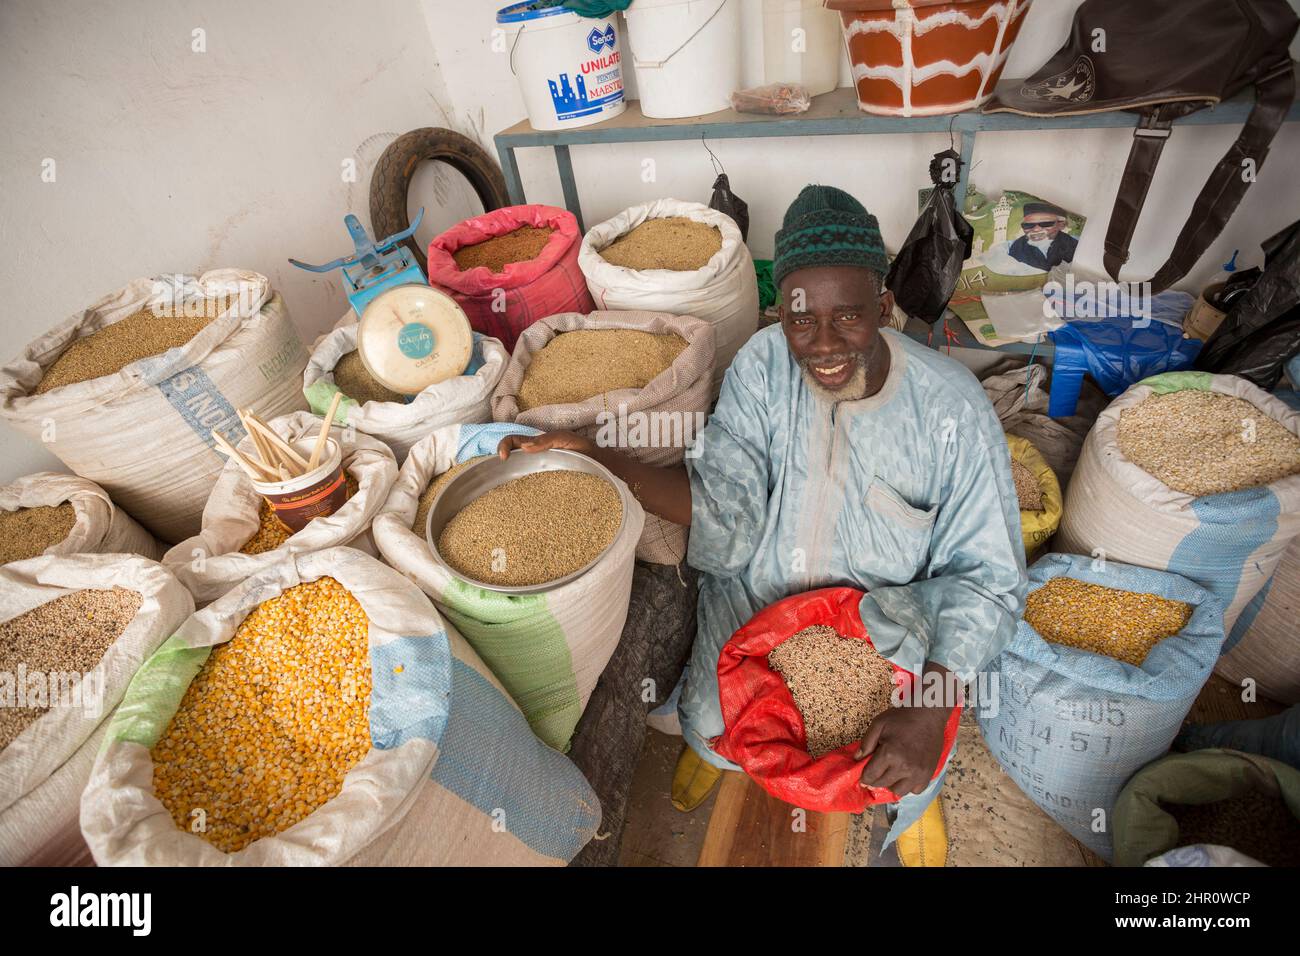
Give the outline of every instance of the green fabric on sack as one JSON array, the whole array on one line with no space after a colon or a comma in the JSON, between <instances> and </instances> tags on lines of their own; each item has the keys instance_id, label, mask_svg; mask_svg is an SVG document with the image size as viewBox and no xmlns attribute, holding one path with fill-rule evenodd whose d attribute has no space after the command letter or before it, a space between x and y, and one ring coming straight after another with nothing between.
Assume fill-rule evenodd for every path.
<instances>
[{"instance_id":1,"label":"green fabric on sack","mask_svg":"<svg viewBox=\"0 0 1300 956\"><path fill-rule=\"evenodd\" d=\"M1280 761L1232 750L1212 748L1182 754L1172 754L1148 764L1134 775L1121 791L1114 808L1114 825L1115 866L1138 866L1180 844L1177 821L1160 806L1160 802L1197 805L1240 796L1252 790L1276 787L1294 816L1300 823L1300 771Z\"/></svg>"},{"instance_id":2,"label":"green fabric on sack","mask_svg":"<svg viewBox=\"0 0 1300 956\"><path fill-rule=\"evenodd\" d=\"M558 0L554 3L544 3L545 7L561 5L585 18L607 18L617 11L625 11L631 4L632 0Z\"/></svg>"},{"instance_id":3,"label":"green fabric on sack","mask_svg":"<svg viewBox=\"0 0 1300 956\"><path fill-rule=\"evenodd\" d=\"M1208 372L1198 371L1180 371L1158 374L1141 380L1136 384L1148 386L1157 394L1163 395L1191 389L1204 390L1211 390L1213 374Z\"/></svg>"},{"instance_id":4,"label":"green fabric on sack","mask_svg":"<svg viewBox=\"0 0 1300 956\"><path fill-rule=\"evenodd\" d=\"M145 661L131 681L121 703L112 718L101 749L115 743L135 743L150 749L157 743L179 707L185 692L209 656L212 647L190 647L173 636Z\"/></svg>"},{"instance_id":5,"label":"green fabric on sack","mask_svg":"<svg viewBox=\"0 0 1300 956\"><path fill-rule=\"evenodd\" d=\"M553 748L567 753L571 737L581 715L581 703L570 650L563 631L549 611L544 595L508 595L492 592L454 579L439 601L446 615L493 672L522 711L537 737Z\"/></svg>"},{"instance_id":6,"label":"green fabric on sack","mask_svg":"<svg viewBox=\"0 0 1300 956\"><path fill-rule=\"evenodd\" d=\"M333 383L321 379L304 388L303 392L311 410L315 415L323 417L328 410L334 394L341 390ZM334 424L345 425L347 421L348 411L352 406L359 405L357 401L344 395L336 412Z\"/></svg>"}]
</instances>

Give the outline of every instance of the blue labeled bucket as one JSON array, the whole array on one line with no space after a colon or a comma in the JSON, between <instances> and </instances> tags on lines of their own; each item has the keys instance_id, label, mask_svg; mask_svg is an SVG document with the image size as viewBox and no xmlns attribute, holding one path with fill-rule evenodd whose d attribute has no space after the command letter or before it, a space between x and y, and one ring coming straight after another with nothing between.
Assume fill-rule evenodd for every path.
<instances>
[{"instance_id":1,"label":"blue labeled bucket","mask_svg":"<svg viewBox=\"0 0 1300 956\"><path fill-rule=\"evenodd\" d=\"M563 6L546 0L530 0L500 9L495 20L504 28L510 66L519 83L530 123L537 130L557 130L589 125L616 116L626 108L619 32L614 18L585 18Z\"/></svg>"}]
</instances>

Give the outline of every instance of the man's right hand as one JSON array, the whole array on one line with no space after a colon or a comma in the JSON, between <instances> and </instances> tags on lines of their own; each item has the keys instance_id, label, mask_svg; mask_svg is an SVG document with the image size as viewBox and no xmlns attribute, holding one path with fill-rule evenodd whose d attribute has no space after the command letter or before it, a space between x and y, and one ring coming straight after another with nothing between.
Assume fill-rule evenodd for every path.
<instances>
[{"instance_id":1,"label":"man's right hand","mask_svg":"<svg viewBox=\"0 0 1300 956\"><path fill-rule=\"evenodd\" d=\"M549 431L536 436L516 435L505 436L498 445L497 454L503 460L507 458L512 450L519 449L531 453L555 449L562 449L575 451L594 458L597 446L591 441L571 431Z\"/></svg>"}]
</instances>

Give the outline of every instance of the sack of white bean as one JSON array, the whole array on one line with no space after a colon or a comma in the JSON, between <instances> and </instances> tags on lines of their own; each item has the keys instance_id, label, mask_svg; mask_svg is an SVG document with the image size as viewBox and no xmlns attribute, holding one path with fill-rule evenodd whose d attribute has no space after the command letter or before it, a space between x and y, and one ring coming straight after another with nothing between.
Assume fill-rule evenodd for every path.
<instances>
[{"instance_id":1,"label":"sack of white bean","mask_svg":"<svg viewBox=\"0 0 1300 956\"><path fill-rule=\"evenodd\" d=\"M541 744L486 667L414 584L379 561L349 547L286 556L191 616L139 671L111 725L82 800L81 829L99 865L354 865L367 866L564 865L594 835L601 816L598 799L572 762ZM196 750L220 755L215 763L193 757Z\"/></svg>"},{"instance_id":2,"label":"sack of white bean","mask_svg":"<svg viewBox=\"0 0 1300 956\"><path fill-rule=\"evenodd\" d=\"M79 803L108 720L140 665L194 611L191 595L160 564L140 556L117 554L80 554L32 558L0 568L0 866L88 864L90 858L78 824Z\"/></svg>"},{"instance_id":3,"label":"sack of white bean","mask_svg":"<svg viewBox=\"0 0 1300 956\"><path fill-rule=\"evenodd\" d=\"M201 532L169 549L161 560L191 592L200 606L220 596L237 584L283 559L285 555L347 545L374 555L376 551L370 531L372 519L384 505L398 470L391 448L379 440L345 427L333 426L328 434L341 445L343 469L351 487L349 499L334 513L312 519L305 528L295 533L283 527L283 539L261 541L264 526L269 522L279 523L238 463L230 459L204 507ZM317 436L323 420L305 411L267 421L267 425L290 444ZM237 447L246 455L255 455L251 439L246 437ZM265 547L248 547L256 541Z\"/></svg>"},{"instance_id":4,"label":"sack of white bean","mask_svg":"<svg viewBox=\"0 0 1300 956\"><path fill-rule=\"evenodd\" d=\"M401 464L413 443L436 429L447 425L486 422L492 419L490 399L510 357L499 340L475 332L472 359L464 374L430 386L408 401L373 382L358 361L356 337L358 327L355 314L351 312L314 346L303 377L303 392L316 415L325 415L335 391L343 391L346 397L335 416L338 421L388 444Z\"/></svg>"},{"instance_id":5,"label":"sack of white bean","mask_svg":"<svg viewBox=\"0 0 1300 956\"><path fill-rule=\"evenodd\" d=\"M566 313L541 319L521 332L511 360L492 397L493 416L497 422L514 422L543 430L572 430L601 444L608 444L645 463L660 467L681 464L687 447L704 427L710 405L714 359L713 328L699 319L662 313L597 311L590 314ZM648 514L635 557L653 563L677 565L686 557L688 528ZM547 362L552 350L581 342ZM544 380L535 373L542 368Z\"/></svg>"},{"instance_id":6,"label":"sack of white bean","mask_svg":"<svg viewBox=\"0 0 1300 956\"><path fill-rule=\"evenodd\" d=\"M662 199L628 208L612 218L591 228L583 238L578 260L594 302L599 309L663 312L700 319L713 326L716 357L710 399L716 399L725 372L740 347L757 331L760 312L757 282L752 258L736 223L727 215L699 203ZM648 221L685 218L720 231L721 247L702 267L690 269L652 268L629 268L607 260L601 253ZM678 251L668 246L663 252L670 255Z\"/></svg>"},{"instance_id":7,"label":"sack of white bean","mask_svg":"<svg viewBox=\"0 0 1300 956\"><path fill-rule=\"evenodd\" d=\"M0 557L0 564L22 557L34 557L40 554L114 553L139 554L157 561L165 549L152 535L121 509L115 506L108 494L95 483L77 476L54 472L40 472L25 476L0 487L0 555L12 550L14 557ZM35 526L14 527L6 522L5 516L25 512L29 509L50 509L34 517ZM65 511L62 519L51 513L61 508Z\"/></svg>"},{"instance_id":8,"label":"sack of white bean","mask_svg":"<svg viewBox=\"0 0 1300 956\"><path fill-rule=\"evenodd\" d=\"M1011 644L988 666L979 703L975 708L980 729L992 754L1023 791L1075 838L1109 861L1112 854L1112 813L1118 792L1134 771L1166 753L1216 661L1224 638L1221 602L1206 589L1177 575L1080 555L1048 554L1030 566L1026 613ZM1181 603L1183 610L1163 632L1152 632L1148 619L1159 613L1166 617Z\"/></svg>"},{"instance_id":9,"label":"sack of white bean","mask_svg":"<svg viewBox=\"0 0 1300 956\"><path fill-rule=\"evenodd\" d=\"M373 523L374 538L384 559L420 586L486 662L528 719L538 738L558 750L565 751L586 703L620 639L628 612L635 548L644 523L644 512L632 498L627 518L609 550L590 570L568 583L534 594L505 594L474 586L452 575L434 561L426 543L423 518L440 488L435 479L480 456L494 454L500 439L511 434L536 434L536 429L510 424L452 426L437 431L413 445L384 507Z\"/></svg>"},{"instance_id":10,"label":"sack of white bean","mask_svg":"<svg viewBox=\"0 0 1300 956\"><path fill-rule=\"evenodd\" d=\"M200 275L138 279L109 294L25 346L20 356L0 369L0 418L46 447L76 473L101 485L116 503L163 541L171 544L197 532L204 503L225 463L209 433L216 428L232 440L244 436L235 408L248 408L265 419L308 407L300 389L307 353L283 303L264 275L221 268Z\"/></svg>"},{"instance_id":11,"label":"sack of white bean","mask_svg":"<svg viewBox=\"0 0 1300 956\"><path fill-rule=\"evenodd\" d=\"M1300 414L1242 378L1198 372L1174 372L1146 378L1125 391L1103 411L1086 440L1067 493L1063 517L1053 547L1061 552L1083 554L1176 573L1209 589L1225 606L1225 627L1230 633L1240 613L1273 573L1289 543L1300 531Z\"/></svg>"}]
</instances>

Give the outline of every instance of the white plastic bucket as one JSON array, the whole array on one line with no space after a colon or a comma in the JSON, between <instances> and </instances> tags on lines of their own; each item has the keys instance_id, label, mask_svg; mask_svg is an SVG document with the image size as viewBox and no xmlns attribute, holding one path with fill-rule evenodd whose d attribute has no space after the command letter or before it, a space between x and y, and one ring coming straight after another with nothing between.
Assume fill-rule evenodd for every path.
<instances>
[{"instance_id":1,"label":"white plastic bucket","mask_svg":"<svg viewBox=\"0 0 1300 956\"><path fill-rule=\"evenodd\" d=\"M764 84L785 83L798 84L804 87L811 97L834 90L838 84L840 62L843 49L841 24L839 14L822 6L821 0L762 0Z\"/></svg>"},{"instance_id":2,"label":"white plastic bucket","mask_svg":"<svg viewBox=\"0 0 1300 956\"><path fill-rule=\"evenodd\" d=\"M542 131L586 126L617 115L625 109L619 38L615 18L584 18L561 6L534 8L534 0L499 9L495 20L505 29L510 66L518 80L531 126Z\"/></svg>"},{"instance_id":3,"label":"white plastic bucket","mask_svg":"<svg viewBox=\"0 0 1300 956\"><path fill-rule=\"evenodd\" d=\"M740 86L740 12L738 0L635 0L625 12L628 26L628 42L633 61L642 113L649 118L675 118L702 115L729 108L729 95Z\"/></svg>"}]
</instances>

